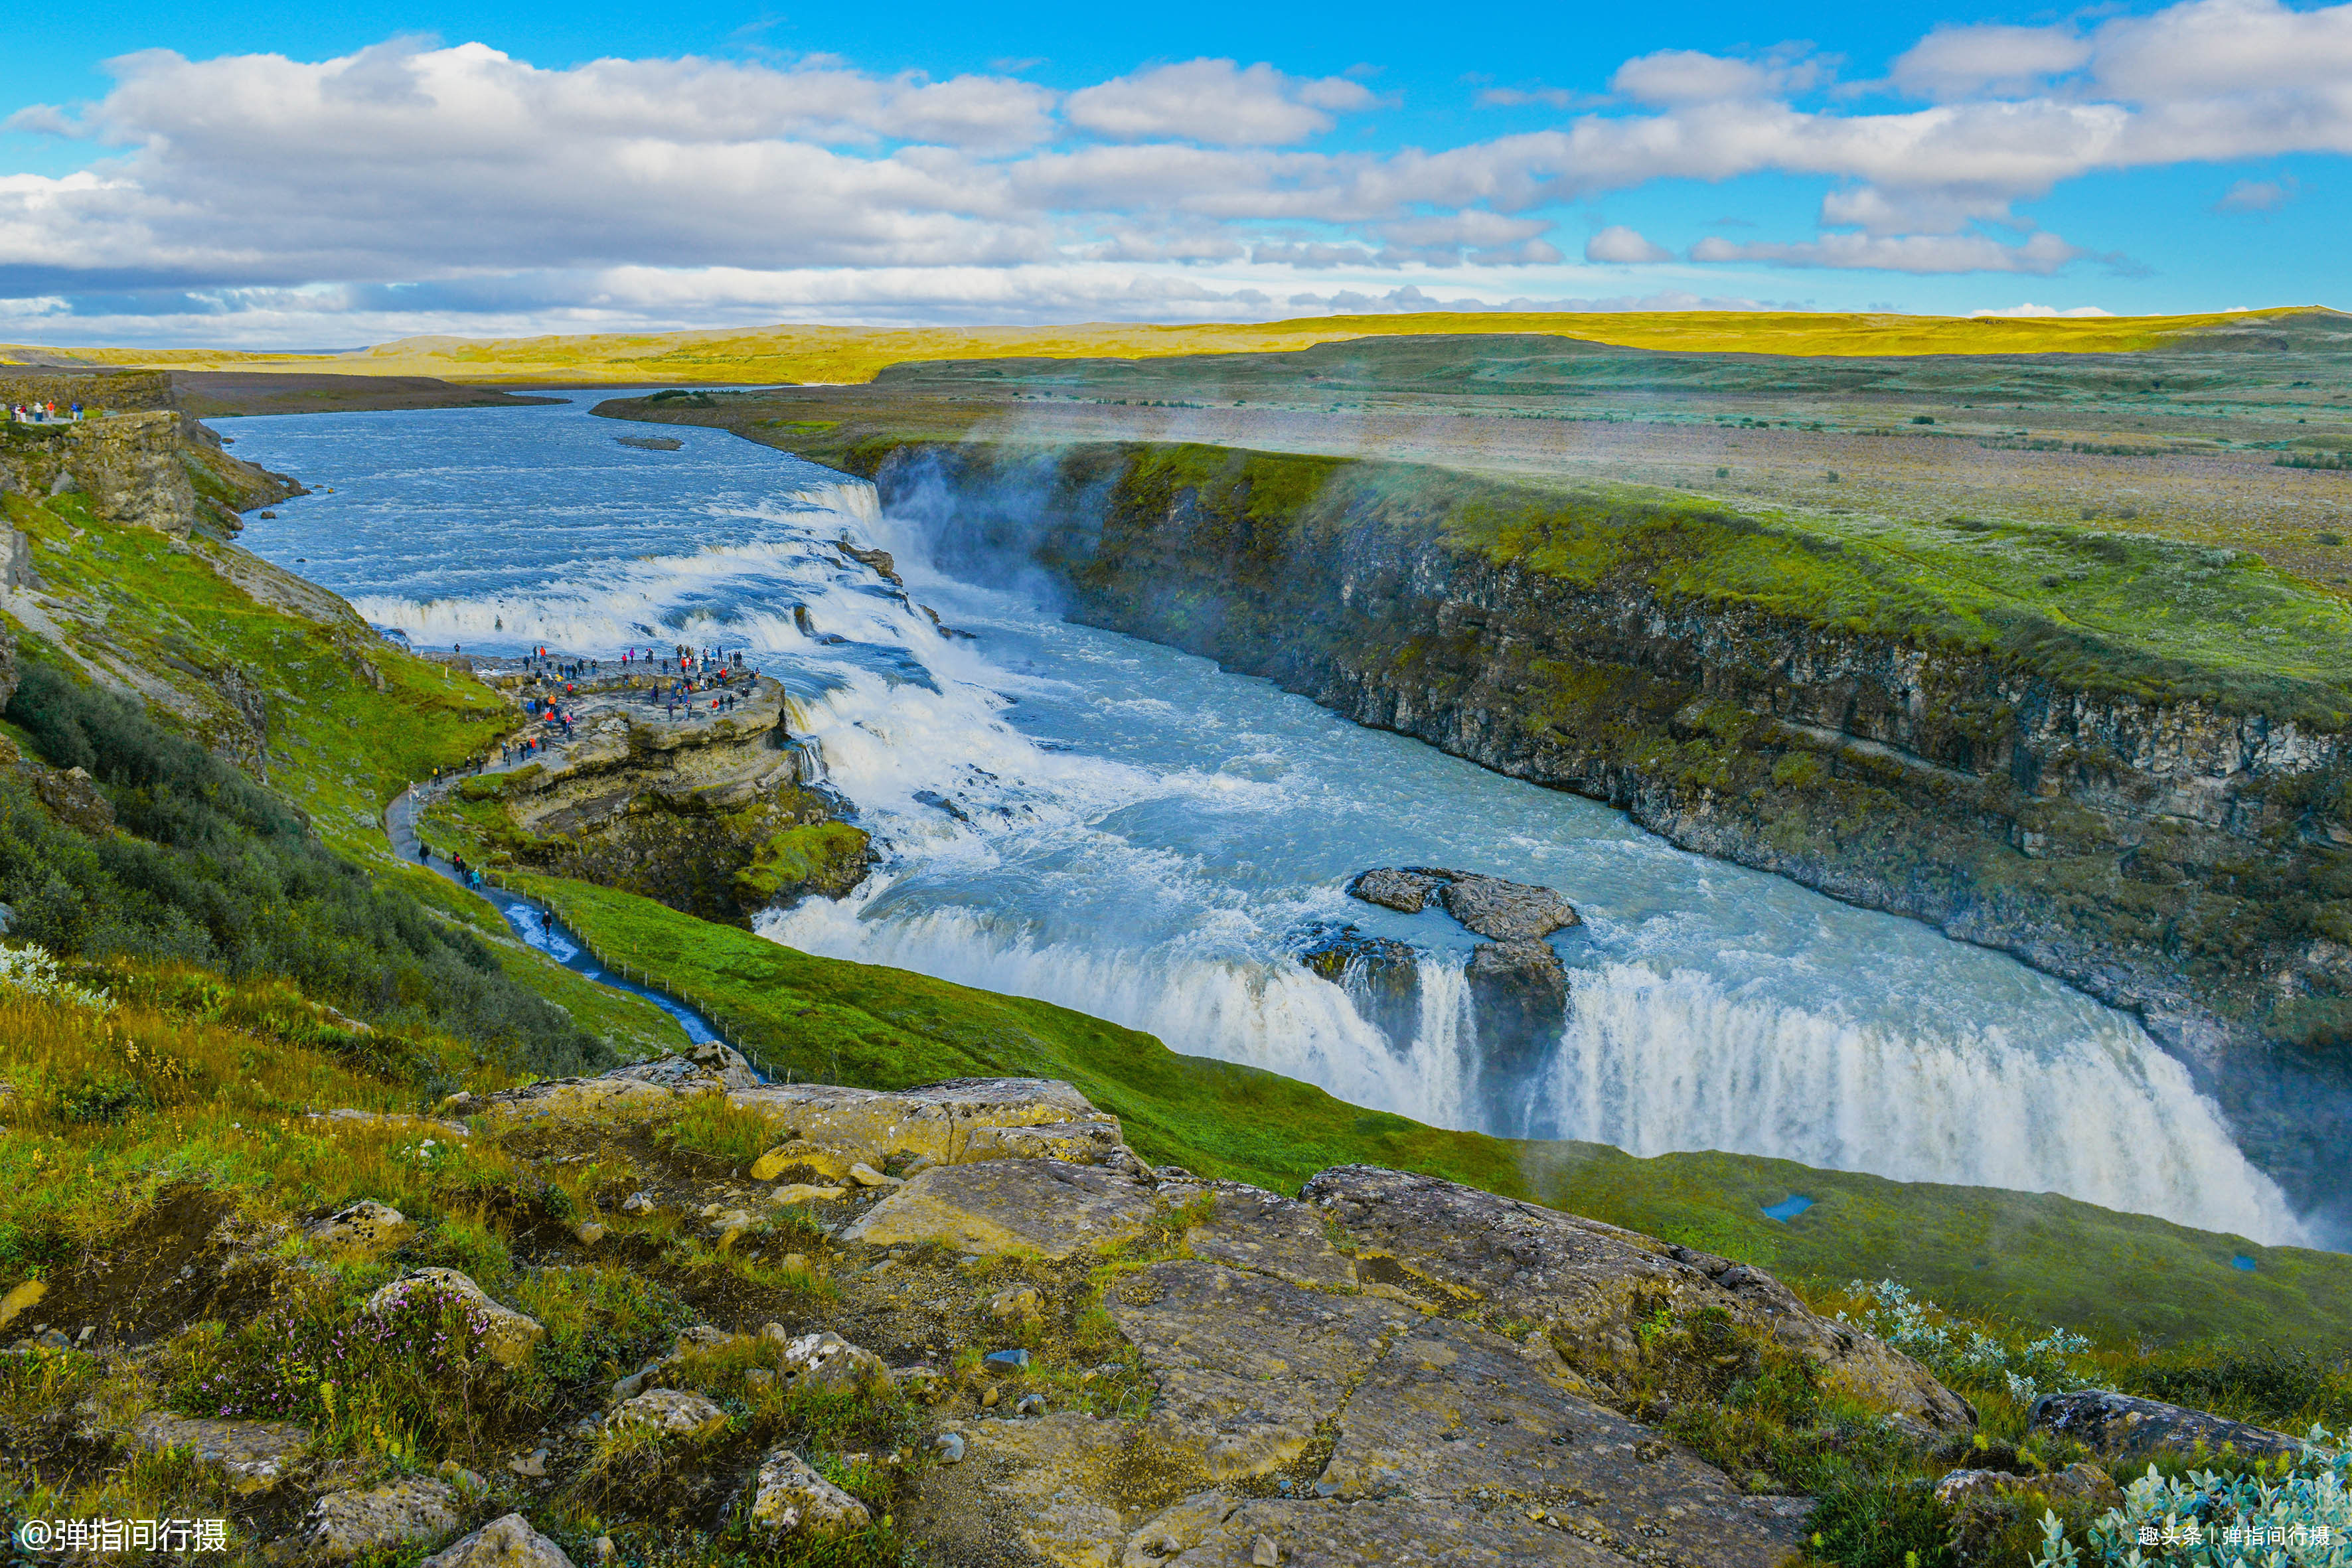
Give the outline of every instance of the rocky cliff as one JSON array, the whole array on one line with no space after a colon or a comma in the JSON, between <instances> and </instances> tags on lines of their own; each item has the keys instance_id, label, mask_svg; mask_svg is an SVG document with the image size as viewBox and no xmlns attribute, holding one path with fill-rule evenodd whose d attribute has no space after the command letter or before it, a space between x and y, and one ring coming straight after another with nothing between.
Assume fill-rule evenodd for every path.
<instances>
[{"instance_id":1,"label":"rocky cliff","mask_svg":"<svg viewBox=\"0 0 2352 1568\"><path fill-rule=\"evenodd\" d=\"M173 408L166 378L29 374L0 378L0 405L48 400L63 407L79 399L93 412L80 422L0 424L0 491L40 497L82 493L103 521L144 527L183 539L194 530L230 539L242 528L238 513L304 492L298 483L229 456L220 436Z\"/></svg>"},{"instance_id":2,"label":"rocky cliff","mask_svg":"<svg viewBox=\"0 0 2352 1568\"><path fill-rule=\"evenodd\" d=\"M1101 447L1056 451L887 444L852 454L895 512L929 519L943 550L972 558L1015 551L1055 571L1076 617L1178 646L1274 680L1365 723L1410 734L1495 769L1607 801L1679 845L1783 874L1845 900L1927 920L1957 937L2005 950L2140 1016L2230 1108L2265 1163L2307 1198L2326 1202L2338 1181L2316 1128L2342 1124L2352 1032L2352 761L2337 693L2277 682L2254 695L2184 672L2124 668L2085 635L2058 646L1989 648L1692 590L1685 563L1701 551L1754 547L1757 531L1619 496L1580 499L1386 466L1201 448Z\"/></svg>"}]
</instances>

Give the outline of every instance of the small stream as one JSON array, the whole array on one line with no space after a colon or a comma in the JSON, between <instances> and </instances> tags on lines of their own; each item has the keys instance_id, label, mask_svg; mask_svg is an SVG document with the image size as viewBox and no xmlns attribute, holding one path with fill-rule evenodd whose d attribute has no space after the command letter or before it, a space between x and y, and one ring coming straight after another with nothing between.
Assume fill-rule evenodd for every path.
<instances>
[{"instance_id":1,"label":"small stream","mask_svg":"<svg viewBox=\"0 0 2352 1568\"><path fill-rule=\"evenodd\" d=\"M610 971L580 937L543 905L492 883L468 889L493 904L520 940L587 979L644 998L678 1021L692 1044L728 1043L699 1012L679 1000ZM396 799L384 814L387 836L399 858L418 862L457 886L468 886L451 861L440 856L423 853L414 826L415 791Z\"/></svg>"},{"instance_id":2,"label":"small stream","mask_svg":"<svg viewBox=\"0 0 2352 1568\"><path fill-rule=\"evenodd\" d=\"M855 804L884 859L853 897L770 913L760 930L792 946L1051 1001L1155 1033L1176 1050L1251 1063L1430 1123L1609 1142L1640 1154L1715 1148L1903 1178L2053 1192L2279 1244L2311 1239L2277 1185L2242 1154L2223 1116L2133 1020L2009 958L1757 872L1678 850L1601 805L1493 773L1169 648L1063 621L1038 576L1013 560L956 575L933 568L922 527L880 515L871 487L720 432L664 426L675 453L619 446L637 427L589 416L599 391L566 406L289 416L225 422L239 455L332 489L249 523L244 542L427 646L514 653L539 642L594 658L680 642L739 649L793 694L807 767ZM1354 872L1396 863L1453 866L1560 889L1586 922L1552 939L1571 977L1568 1022L1531 1073L1490 1082L1463 972L1475 938L1436 911L1408 917L1345 896ZM1348 990L1301 967L1301 943L1344 923L1420 950L1415 1016L1403 1030L1379 1028ZM832 547L844 538L896 553L904 594Z\"/></svg>"}]
</instances>

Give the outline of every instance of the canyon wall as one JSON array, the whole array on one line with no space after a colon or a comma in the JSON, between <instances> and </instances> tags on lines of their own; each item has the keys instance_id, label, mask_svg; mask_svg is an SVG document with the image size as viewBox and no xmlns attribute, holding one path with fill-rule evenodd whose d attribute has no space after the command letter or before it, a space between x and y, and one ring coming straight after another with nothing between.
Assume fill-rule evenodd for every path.
<instances>
[{"instance_id":1,"label":"canyon wall","mask_svg":"<svg viewBox=\"0 0 2352 1568\"><path fill-rule=\"evenodd\" d=\"M2302 698L2254 705L2104 679L2094 658L2078 676L1985 648L1943 644L1683 590L1675 551L1711 548L1702 531L1659 526L1621 498L1601 503L1389 466L1194 447L1089 447L1045 451L899 443L844 455L878 482L886 510L923 528L944 565L969 575L1045 568L1075 618L1185 648L1303 694L1360 722L1410 735L1504 773L1604 800L1682 847L1779 873L1843 900L1921 919L1960 939L2006 951L2139 1016L2230 1110L2252 1151L2290 1186L2325 1205L2338 1184L2324 1133L2352 1112L2352 752L2339 721ZM1465 510L1505 503L1543 516L1536 535L1501 546L1459 525Z\"/></svg>"}]
</instances>

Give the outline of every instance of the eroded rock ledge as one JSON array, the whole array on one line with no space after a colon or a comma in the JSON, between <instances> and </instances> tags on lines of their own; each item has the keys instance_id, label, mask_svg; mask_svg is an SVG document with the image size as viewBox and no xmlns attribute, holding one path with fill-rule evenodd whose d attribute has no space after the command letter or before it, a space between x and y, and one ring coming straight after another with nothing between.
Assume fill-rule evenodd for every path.
<instances>
[{"instance_id":1,"label":"eroded rock ledge","mask_svg":"<svg viewBox=\"0 0 2352 1568\"><path fill-rule=\"evenodd\" d=\"M871 861L866 834L846 821L844 803L802 783L798 753L789 747L791 706L781 684L764 676L739 677L710 710L711 690L694 694L699 709L678 716L655 696L667 678L604 676L553 689L575 721L572 738L554 741L541 758L463 783L460 797L496 809L491 854L536 869L642 894L701 918L741 925L762 908L808 893L836 898L856 885Z\"/></svg>"}]
</instances>

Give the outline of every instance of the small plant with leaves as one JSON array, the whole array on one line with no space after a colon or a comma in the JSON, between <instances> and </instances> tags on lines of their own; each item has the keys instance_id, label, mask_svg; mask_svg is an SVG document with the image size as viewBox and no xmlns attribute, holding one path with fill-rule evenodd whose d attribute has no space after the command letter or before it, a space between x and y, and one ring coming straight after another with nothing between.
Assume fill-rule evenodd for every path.
<instances>
[{"instance_id":1,"label":"small plant with leaves","mask_svg":"<svg viewBox=\"0 0 2352 1568\"><path fill-rule=\"evenodd\" d=\"M1838 1320L1853 1323L1920 1363L1946 1382L2003 1393L2021 1405L2044 1394L2085 1386L2083 1358L2091 1347L2085 1337L2054 1326L2035 1337L2018 1332L2004 1333L1952 1314L1892 1279L1873 1283L1857 1280L1847 1286L1847 1294L1860 1303L1855 1312L1838 1311Z\"/></svg>"},{"instance_id":2,"label":"small plant with leaves","mask_svg":"<svg viewBox=\"0 0 2352 1568\"><path fill-rule=\"evenodd\" d=\"M57 957L37 944L26 943L14 946L0 945L0 986L97 1011L110 1011L115 1004L110 996L64 977Z\"/></svg>"},{"instance_id":3,"label":"small plant with leaves","mask_svg":"<svg viewBox=\"0 0 2352 1568\"><path fill-rule=\"evenodd\" d=\"M2044 1545L2032 1568L2135 1568L2156 1560L2187 1568L2344 1568L2352 1563L2352 1453L2335 1451L2328 1429L2314 1426L2302 1456L2270 1471L2266 1466L2233 1475L2207 1469L2167 1478L2154 1466L2126 1488L2124 1506L2109 1510L2088 1526L2082 1546L2073 1542L2054 1514L2043 1519Z\"/></svg>"}]
</instances>

